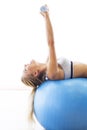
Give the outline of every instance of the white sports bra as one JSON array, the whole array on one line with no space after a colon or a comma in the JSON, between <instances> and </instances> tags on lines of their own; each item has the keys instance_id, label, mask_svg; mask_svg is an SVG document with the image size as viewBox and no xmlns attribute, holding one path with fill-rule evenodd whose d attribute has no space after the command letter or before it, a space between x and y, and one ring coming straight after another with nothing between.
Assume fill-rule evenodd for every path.
<instances>
[{"instance_id":1,"label":"white sports bra","mask_svg":"<svg viewBox=\"0 0 87 130\"><path fill-rule=\"evenodd\" d=\"M62 68L64 72L65 79L70 78L74 77L73 76L73 62L63 57L62 57L58 59L58 63Z\"/></svg>"}]
</instances>

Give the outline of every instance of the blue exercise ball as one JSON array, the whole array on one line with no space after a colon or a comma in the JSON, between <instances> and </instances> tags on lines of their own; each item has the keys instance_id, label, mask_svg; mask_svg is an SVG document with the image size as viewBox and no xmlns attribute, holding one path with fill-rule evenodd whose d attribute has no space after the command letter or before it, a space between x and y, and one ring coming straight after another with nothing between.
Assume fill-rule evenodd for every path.
<instances>
[{"instance_id":1,"label":"blue exercise ball","mask_svg":"<svg viewBox=\"0 0 87 130\"><path fill-rule=\"evenodd\" d=\"M35 93L34 102L34 113L37 119L42 126L47 130L87 130L87 79L85 78L74 78L76 79L71 79L56 81L49 81L49 80L40 85L37 89Z\"/></svg>"}]
</instances>

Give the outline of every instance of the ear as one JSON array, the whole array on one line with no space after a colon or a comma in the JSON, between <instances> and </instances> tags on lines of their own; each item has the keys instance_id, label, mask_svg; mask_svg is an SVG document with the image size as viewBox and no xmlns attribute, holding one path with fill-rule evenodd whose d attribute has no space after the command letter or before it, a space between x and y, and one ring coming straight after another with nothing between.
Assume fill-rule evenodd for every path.
<instances>
[{"instance_id":1,"label":"ear","mask_svg":"<svg viewBox=\"0 0 87 130\"><path fill-rule=\"evenodd\" d=\"M37 69L34 73L34 75L36 78L39 74L39 71Z\"/></svg>"}]
</instances>

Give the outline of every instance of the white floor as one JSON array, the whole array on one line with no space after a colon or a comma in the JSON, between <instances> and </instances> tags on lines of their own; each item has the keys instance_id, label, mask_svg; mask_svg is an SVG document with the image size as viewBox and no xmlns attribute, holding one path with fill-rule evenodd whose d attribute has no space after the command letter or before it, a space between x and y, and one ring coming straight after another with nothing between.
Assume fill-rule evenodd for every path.
<instances>
[{"instance_id":1,"label":"white floor","mask_svg":"<svg viewBox=\"0 0 87 130\"><path fill-rule=\"evenodd\" d=\"M27 90L0 90L0 130L33 130L30 125L28 121L28 111L29 107L28 109L29 95L29 91ZM35 130L41 130L40 128L36 128Z\"/></svg>"}]
</instances>

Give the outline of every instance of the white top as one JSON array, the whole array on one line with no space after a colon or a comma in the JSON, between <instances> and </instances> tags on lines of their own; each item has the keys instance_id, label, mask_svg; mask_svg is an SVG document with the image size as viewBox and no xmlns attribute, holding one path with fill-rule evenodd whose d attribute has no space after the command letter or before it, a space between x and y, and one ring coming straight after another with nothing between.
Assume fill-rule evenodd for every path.
<instances>
[{"instance_id":1,"label":"white top","mask_svg":"<svg viewBox=\"0 0 87 130\"><path fill-rule=\"evenodd\" d=\"M65 79L70 78L71 78L71 61L63 57L62 57L58 59L58 63L62 68L64 71L64 75Z\"/></svg>"}]
</instances>

